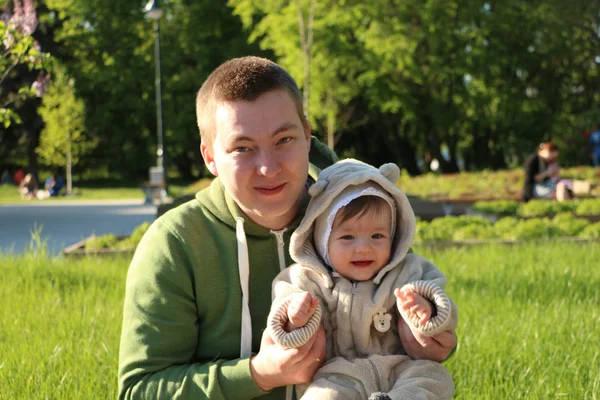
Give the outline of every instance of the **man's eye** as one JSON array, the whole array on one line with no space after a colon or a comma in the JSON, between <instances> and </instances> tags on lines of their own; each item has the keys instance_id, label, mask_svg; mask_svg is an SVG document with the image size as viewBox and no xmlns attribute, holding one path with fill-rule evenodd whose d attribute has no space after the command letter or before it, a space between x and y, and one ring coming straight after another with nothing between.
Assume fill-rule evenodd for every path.
<instances>
[{"instance_id":1,"label":"man's eye","mask_svg":"<svg viewBox=\"0 0 600 400\"><path fill-rule=\"evenodd\" d=\"M292 137L285 137L280 140L279 140L278 144L282 144L289 143L292 139Z\"/></svg>"},{"instance_id":2,"label":"man's eye","mask_svg":"<svg viewBox=\"0 0 600 400\"><path fill-rule=\"evenodd\" d=\"M236 147L235 149L234 147L234 152L239 153L244 153L249 151L249 148L245 147Z\"/></svg>"}]
</instances>

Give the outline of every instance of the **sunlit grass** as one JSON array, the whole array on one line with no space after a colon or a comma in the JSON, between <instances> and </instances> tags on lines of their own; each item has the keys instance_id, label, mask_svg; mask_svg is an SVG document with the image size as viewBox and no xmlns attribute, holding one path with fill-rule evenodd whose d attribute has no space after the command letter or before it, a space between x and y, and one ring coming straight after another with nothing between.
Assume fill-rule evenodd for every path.
<instances>
[{"instance_id":1,"label":"sunlit grass","mask_svg":"<svg viewBox=\"0 0 600 400\"><path fill-rule=\"evenodd\" d=\"M514 247L502 246L487 246L445 250L437 252L423 248L414 250L430 258L448 275L447 290L459 307L460 322L458 331L460 346L456 356L447 363L457 386L456 399L534 399L543 398L596 399L600 396L600 348L597 343L600 336L600 246L596 244L567 244L550 242L546 244Z\"/></svg>"},{"instance_id":2,"label":"sunlit grass","mask_svg":"<svg viewBox=\"0 0 600 400\"><path fill-rule=\"evenodd\" d=\"M93 187L79 186L75 188L73 196L61 196L39 200L35 199L31 200L24 199L19 196L17 186L11 185L0 185L0 203L23 203L36 202L59 201L96 200L135 200L144 201L144 195L141 189L137 186ZM203 179L189 185L173 184L169 184L169 197L176 198L186 194L190 194L194 193L210 184L211 179Z\"/></svg>"},{"instance_id":3,"label":"sunlit grass","mask_svg":"<svg viewBox=\"0 0 600 400\"><path fill-rule=\"evenodd\" d=\"M417 246L414 250L434 261L448 276L447 290L460 308L459 349L447 365L455 380L457 399L532 399L543 398L596 399L600 396L600 349L598 345L600 334L600 246L596 245L550 243L520 246L486 246L438 251ZM104 399L116 397L116 377L124 282L129 258L71 260L60 258L50 259L38 239L27 254L18 256L0 255L0 383L0 399Z\"/></svg>"}]
</instances>

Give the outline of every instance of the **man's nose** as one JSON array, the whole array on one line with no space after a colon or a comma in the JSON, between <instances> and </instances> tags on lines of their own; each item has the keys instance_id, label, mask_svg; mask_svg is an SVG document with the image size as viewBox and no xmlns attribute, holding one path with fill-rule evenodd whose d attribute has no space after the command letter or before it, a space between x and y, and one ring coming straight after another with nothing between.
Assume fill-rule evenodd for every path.
<instances>
[{"instance_id":1,"label":"man's nose","mask_svg":"<svg viewBox=\"0 0 600 400\"><path fill-rule=\"evenodd\" d=\"M277 175L281 170L281 166L280 161L277 156L272 152L261 152L257 160L257 172L261 175L267 177L273 177Z\"/></svg>"}]
</instances>

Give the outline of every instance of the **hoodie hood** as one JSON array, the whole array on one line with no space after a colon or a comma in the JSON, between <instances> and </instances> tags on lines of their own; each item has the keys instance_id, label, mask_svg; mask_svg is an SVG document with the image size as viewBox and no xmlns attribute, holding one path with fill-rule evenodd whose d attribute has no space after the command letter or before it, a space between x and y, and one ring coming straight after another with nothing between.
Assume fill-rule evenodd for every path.
<instances>
[{"instance_id":1,"label":"hoodie hood","mask_svg":"<svg viewBox=\"0 0 600 400\"><path fill-rule=\"evenodd\" d=\"M375 284L379 283L386 273L401 261L407 254L413 241L416 229L416 222L413 210L404 192L395 185L400 173L398 166L392 163L382 165L379 169L354 159L347 159L339 162L323 170L319 176L318 181L308 190L311 197L304 218L291 237L290 248L290 255L294 261L307 267L311 268L323 276L327 287L333 287L331 272L325 265L315 246L313 237L317 218L329 209L331 204L349 187L372 183L379 190L383 189L395 202L396 221L393 235L392 252L389 262L379 271L373 280Z\"/></svg>"}]
</instances>

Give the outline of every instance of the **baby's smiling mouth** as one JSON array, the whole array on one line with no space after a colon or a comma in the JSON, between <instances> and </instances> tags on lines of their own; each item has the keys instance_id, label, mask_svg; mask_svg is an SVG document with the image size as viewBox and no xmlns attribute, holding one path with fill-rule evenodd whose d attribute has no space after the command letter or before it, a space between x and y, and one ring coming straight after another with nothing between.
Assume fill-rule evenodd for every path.
<instances>
[{"instance_id":1,"label":"baby's smiling mouth","mask_svg":"<svg viewBox=\"0 0 600 400\"><path fill-rule=\"evenodd\" d=\"M366 267L371 265L374 261L372 260L359 260L355 261L351 261L352 265L358 267Z\"/></svg>"}]
</instances>

